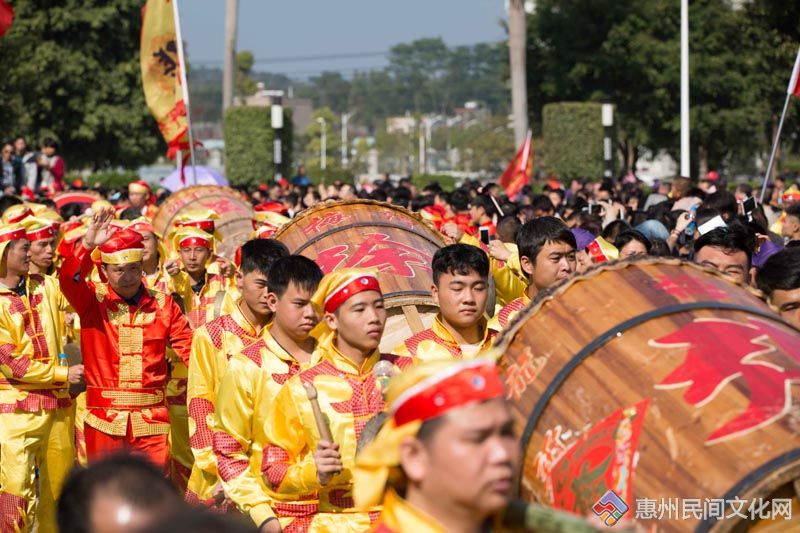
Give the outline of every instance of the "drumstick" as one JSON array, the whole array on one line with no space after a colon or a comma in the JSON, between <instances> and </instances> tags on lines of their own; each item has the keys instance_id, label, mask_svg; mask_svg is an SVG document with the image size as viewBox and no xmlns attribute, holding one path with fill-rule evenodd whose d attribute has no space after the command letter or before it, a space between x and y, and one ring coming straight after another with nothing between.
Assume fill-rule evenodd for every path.
<instances>
[{"instance_id":1,"label":"drumstick","mask_svg":"<svg viewBox=\"0 0 800 533\"><path fill-rule=\"evenodd\" d=\"M319 404L317 391L312 383L305 383L304 385L307 396L311 404L312 410L321 440L328 441L330 444L334 442L329 428L324 418Z\"/></svg>"}]
</instances>

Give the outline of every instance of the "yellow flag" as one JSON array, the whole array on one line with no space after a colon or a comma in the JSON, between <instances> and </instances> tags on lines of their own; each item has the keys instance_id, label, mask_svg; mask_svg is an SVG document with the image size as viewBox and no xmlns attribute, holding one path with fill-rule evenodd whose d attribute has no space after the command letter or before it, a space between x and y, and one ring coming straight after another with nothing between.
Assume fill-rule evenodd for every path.
<instances>
[{"instance_id":1,"label":"yellow flag","mask_svg":"<svg viewBox=\"0 0 800 533\"><path fill-rule=\"evenodd\" d=\"M147 104L159 127L160 131L168 145L168 157L172 158L177 150L188 149L186 106L183 97L181 82L180 63L177 44L172 0L148 0L142 11L143 19L140 47L140 62L143 87Z\"/></svg>"}]
</instances>

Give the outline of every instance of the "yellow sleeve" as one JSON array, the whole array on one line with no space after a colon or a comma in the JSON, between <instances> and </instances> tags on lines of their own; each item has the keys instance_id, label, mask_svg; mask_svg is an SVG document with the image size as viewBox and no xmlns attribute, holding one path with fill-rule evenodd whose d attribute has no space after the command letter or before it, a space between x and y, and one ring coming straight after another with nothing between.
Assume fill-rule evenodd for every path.
<instances>
[{"instance_id":1,"label":"yellow sleeve","mask_svg":"<svg viewBox=\"0 0 800 533\"><path fill-rule=\"evenodd\" d=\"M391 354L401 356L408 357L412 357L412 355L404 342L403 342L390 351Z\"/></svg>"},{"instance_id":2,"label":"yellow sleeve","mask_svg":"<svg viewBox=\"0 0 800 533\"><path fill-rule=\"evenodd\" d=\"M217 467L212 446L212 437L214 429L214 416L216 395L215 391L217 350L213 344L206 328L203 326L195 331L193 339L189 358L187 392L188 419L191 449L197 466L204 471L217 476Z\"/></svg>"},{"instance_id":3,"label":"yellow sleeve","mask_svg":"<svg viewBox=\"0 0 800 533\"><path fill-rule=\"evenodd\" d=\"M527 289L528 285L527 279L524 275L520 263L519 254L515 245L506 245L513 248L508 261L501 267L493 271L493 275L498 303L502 305L507 304L523 295Z\"/></svg>"},{"instance_id":4,"label":"yellow sleeve","mask_svg":"<svg viewBox=\"0 0 800 533\"><path fill-rule=\"evenodd\" d=\"M308 446L302 420L302 413L297 403L293 389L298 388L303 389L299 376L294 376L283 386L273 402L274 408L269 410L265 426L268 428L269 443L284 454L284 459L287 465L285 473L277 484L276 491L283 493L306 494L317 490L321 487L318 481L316 467L313 456L313 450Z\"/></svg>"},{"instance_id":5,"label":"yellow sleeve","mask_svg":"<svg viewBox=\"0 0 800 533\"><path fill-rule=\"evenodd\" d=\"M7 379L12 379L23 383L40 384L66 384L68 377L68 368L56 365L56 360L52 357L47 363L34 360L34 352L32 340L25 332L24 313L10 313L7 307L3 306L0 310L0 372Z\"/></svg>"},{"instance_id":6,"label":"yellow sleeve","mask_svg":"<svg viewBox=\"0 0 800 533\"><path fill-rule=\"evenodd\" d=\"M257 475L250 467L254 428L257 427L258 410L268 409L270 404L261 397L268 391L265 387L259 386L262 370L248 358L241 355L236 355L230 359L228 366L219 386L215 417L214 451L219 466L221 480L226 494L239 508L242 512L248 513L257 526L274 516L262 475Z\"/></svg>"},{"instance_id":7,"label":"yellow sleeve","mask_svg":"<svg viewBox=\"0 0 800 533\"><path fill-rule=\"evenodd\" d=\"M192 289L188 274L180 270L177 274L169 276L168 285L170 292L178 294L186 302L191 302L192 298Z\"/></svg>"}]
</instances>

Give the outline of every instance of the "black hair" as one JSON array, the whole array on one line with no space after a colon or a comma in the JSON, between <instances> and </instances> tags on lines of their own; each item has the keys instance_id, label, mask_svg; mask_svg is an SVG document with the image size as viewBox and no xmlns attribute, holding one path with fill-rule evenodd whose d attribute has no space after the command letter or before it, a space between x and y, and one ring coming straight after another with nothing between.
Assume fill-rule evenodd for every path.
<instances>
[{"instance_id":1,"label":"black hair","mask_svg":"<svg viewBox=\"0 0 800 533\"><path fill-rule=\"evenodd\" d=\"M505 243L515 243L517 234L522 224L517 216L513 215L507 215L498 222L496 229L498 238Z\"/></svg>"},{"instance_id":2,"label":"black hair","mask_svg":"<svg viewBox=\"0 0 800 533\"><path fill-rule=\"evenodd\" d=\"M788 291L800 288L800 247L791 247L783 250L769 257L765 263L759 270L756 276L756 286L770 297L775 290L783 290Z\"/></svg>"},{"instance_id":3,"label":"black hair","mask_svg":"<svg viewBox=\"0 0 800 533\"><path fill-rule=\"evenodd\" d=\"M541 217L536 219L529 221L522 225L517 234L516 242L520 257L527 257L531 262L535 263L538 254L546 243L555 242L563 243L569 245L575 250L577 246L575 237L568 227L560 220L554 217Z\"/></svg>"},{"instance_id":4,"label":"black hair","mask_svg":"<svg viewBox=\"0 0 800 533\"><path fill-rule=\"evenodd\" d=\"M316 289L323 276L323 273L318 265L312 260L301 255L288 255L290 256L280 258L275 261L269 271L268 280L267 284L269 292L276 294L278 297L282 297L291 283L301 288L313 293Z\"/></svg>"},{"instance_id":5,"label":"black hair","mask_svg":"<svg viewBox=\"0 0 800 533\"><path fill-rule=\"evenodd\" d=\"M730 220L735 217L738 211L738 207L735 196L729 192L722 190L709 195L705 199L702 205L704 207L716 209L726 221Z\"/></svg>"},{"instance_id":6,"label":"black hair","mask_svg":"<svg viewBox=\"0 0 800 533\"><path fill-rule=\"evenodd\" d=\"M241 261L239 270L243 275L252 272L257 272L267 277L273 264L279 259L289 255L288 248L282 242L272 239L253 239L245 243L241 248Z\"/></svg>"},{"instance_id":7,"label":"black hair","mask_svg":"<svg viewBox=\"0 0 800 533\"><path fill-rule=\"evenodd\" d=\"M610 243L614 243L620 235L626 231L631 230L631 226L626 221L619 219L612 221L606 225L601 234L604 239Z\"/></svg>"},{"instance_id":8,"label":"black hair","mask_svg":"<svg viewBox=\"0 0 800 533\"><path fill-rule=\"evenodd\" d=\"M615 247L620 250L626 245L635 240L643 244L648 254L651 252L652 246L651 242L644 234L639 231L631 229L621 232L613 242Z\"/></svg>"},{"instance_id":9,"label":"black hair","mask_svg":"<svg viewBox=\"0 0 800 533\"><path fill-rule=\"evenodd\" d=\"M471 200L470 205L484 209L487 216L491 217L496 214L498 214L497 208L492 198L488 195L479 195Z\"/></svg>"},{"instance_id":10,"label":"black hair","mask_svg":"<svg viewBox=\"0 0 800 533\"><path fill-rule=\"evenodd\" d=\"M385 190L378 188L374 190L373 190L371 194L370 195L370 199L383 202L387 201L388 196Z\"/></svg>"},{"instance_id":11,"label":"black hair","mask_svg":"<svg viewBox=\"0 0 800 533\"><path fill-rule=\"evenodd\" d=\"M11 195L5 195L0 198L0 217L4 214L7 209L15 205L19 205L23 203L23 202L19 197Z\"/></svg>"},{"instance_id":12,"label":"black hair","mask_svg":"<svg viewBox=\"0 0 800 533\"><path fill-rule=\"evenodd\" d=\"M483 278L488 278L489 274L489 261L488 257L484 251L477 247L465 244L453 244L437 250L432 259L432 271L434 284L438 285L441 275L446 274L456 274L467 275L473 271Z\"/></svg>"},{"instance_id":13,"label":"black hair","mask_svg":"<svg viewBox=\"0 0 800 533\"><path fill-rule=\"evenodd\" d=\"M737 189L739 189L746 197L750 197L751 196L753 191L753 187L746 183L742 183L738 185L737 184Z\"/></svg>"},{"instance_id":14,"label":"black hair","mask_svg":"<svg viewBox=\"0 0 800 533\"><path fill-rule=\"evenodd\" d=\"M656 257L671 257L672 253L667 242L663 239L659 238L652 238L651 241L651 246L649 254Z\"/></svg>"},{"instance_id":15,"label":"black hair","mask_svg":"<svg viewBox=\"0 0 800 533\"><path fill-rule=\"evenodd\" d=\"M403 187L399 187L392 190L391 194L392 204L407 208L409 207L411 200L412 194L409 188Z\"/></svg>"},{"instance_id":16,"label":"black hair","mask_svg":"<svg viewBox=\"0 0 800 533\"><path fill-rule=\"evenodd\" d=\"M210 511L199 507L183 506L176 511L152 526L144 529L141 533L172 533L178 531L189 531L193 533L257 533L257 528L251 521L238 520L232 515L227 515Z\"/></svg>"},{"instance_id":17,"label":"black hair","mask_svg":"<svg viewBox=\"0 0 800 533\"><path fill-rule=\"evenodd\" d=\"M468 210L470 201L468 192L461 189L459 189L452 192L449 196L447 201L455 212L462 212Z\"/></svg>"},{"instance_id":18,"label":"black hair","mask_svg":"<svg viewBox=\"0 0 800 533\"><path fill-rule=\"evenodd\" d=\"M694 242L694 250L695 256L703 247L710 246L719 248L726 251L733 251L738 250L746 253L749 267L755 245L755 237L751 235L747 228L738 223L733 223L726 227L717 228L703 235Z\"/></svg>"},{"instance_id":19,"label":"black hair","mask_svg":"<svg viewBox=\"0 0 800 533\"><path fill-rule=\"evenodd\" d=\"M434 199L433 195L427 194L426 195L422 195L412 199L411 202L411 209L414 211L419 211L426 207L434 205Z\"/></svg>"},{"instance_id":20,"label":"black hair","mask_svg":"<svg viewBox=\"0 0 800 533\"><path fill-rule=\"evenodd\" d=\"M545 195L537 195L533 197L531 204L534 210L550 213L555 213L555 208L551 200Z\"/></svg>"},{"instance_id":21,"label":"black hair","mask_svg":"<svg viewBox=\"0 0 800 533\"><path fill-rule=\"evenodd\" d=\"M717 209L713 208L703 207L699 207L696 212L695 218L696 222L696 227L698 228L707 222L716 217L722 215Z\"/></svg>"},{"instance_id":22,"label":"black hair","mask_svg":"<svg viewBox=\"0 0 800 533\"><path fill-rule=\"evenodd\" d=\"M56 149L58 149L58 144L53 138L47 137L42 141L42 146L45 147L50 147Z\"/></svg>"},{"instance_id":23,"label":"black hair","mask_svg":"<svg viewBox=\"0 0 800 533\"><path fill-rule=\"evenodd\" d=\"M90 509L95 499L100 493L116 495L138 509L168 510L179 507L182 503L182 499L173 486L165 477L164 473L143 457L129 454L117 454L93 463L86 469L73 469L64 483L57 506L57 520L60 533L87 533L91 532Z\"/></svg>"},{"instance_id":24,"label":"black hair","mask_svg":"<svg viewBox=\"0 0 800 533\"><path fill-rule=\"evenodd\" d=\"M121 211L119 215L119 219L124 220L133 221L142 216L141 210L133 207L128 207Z\"/></svg>"},{"instance_id":25,"label":"black hair","mask_svg":"<svg viewBox=\"0 0 800 533\"><path fill-rule=\"evenodd\" d=\"M785 208L785 212L787 216L791 216L800 219L800 202L797 202L790 204Z\"/></svg>"},{"instance_id":26,"label":"black hair","mask_svg":"<svg viewBox=\"0 0 800 533\"><path fill-rule=\"evenodd\" d=\"M419 428L415 437L424 444L430 444L433 437L444 421L446 414L444 414L423 421Z\"/></svg>"},{"instance_id":27,"label":"black hair","mask_svg":"<svg viewBox=\"0 0 800 533\"><path fill-rule=\"evenodd\" d=\"M87 206L86 204L71 202L64 205L59 211L61 216L65 221L69 221L73 216L80 217L84 212Z\"/></svg>"}]
</instances>

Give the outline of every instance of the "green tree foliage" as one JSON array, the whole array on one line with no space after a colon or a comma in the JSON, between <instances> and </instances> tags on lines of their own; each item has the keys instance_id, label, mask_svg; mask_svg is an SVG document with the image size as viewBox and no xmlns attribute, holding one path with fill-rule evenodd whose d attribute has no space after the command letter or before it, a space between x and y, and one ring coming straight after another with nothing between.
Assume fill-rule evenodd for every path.
<instances>
[{"instance_id":1,"label":"green tree foliage","mask_svg":"<svg viewBox=\"0 0 800 533\"><path fill-rule=\"evenodd\" d=\"M236 66L235 77L236 93L241 97L249 96L255 93L257 88L256 82L252 77L252 70L254 62L254 57L251 51L243 50L236 53Z\"/></svg>"},{"instance_id":2,"label":"green tree foliage","mask_svg":"<svg viewBox=\"0 0 800 533\"><path fill-rule=\"evenodd\" d=\"M330 108L322 108L314 111L311 122L305 132L303 153L305 166L310 176L316 177L325 174L337 173L341 172L340 155L340 148L341 144L340 135L340 119ZM322 125L317 119L325 119L326 137L326 173L321 170Z\"/></svg>"},{"instance_id":3,"label":"green tree foliage","mask_svg":"<svg viewBox=\"0 0 800 533\"><path fill-rule=\"evenodd\" d=\"M271 126L271 111L269 107L238 107L230 107L226 112L224 123L224 136L226 151L226 176L232 185L253 187L274 178L273 139L273 130ZM292 165L291 157L292 145L291 116L285 112L282 149L282 173L286 178L291 171Z\"/></svg>"},{"instance_id":4,"label":"green tree foliage","mask_svg":"<svg viewBox=\"0 0 800 533\"><path fill-rule=\"evenodd\" d=\"M3 102L0 106L0 137L25 134L31 143L40 142L46 135L59 140L69 168L104 168L121 165L130 167L151 161L167 150L145 103L141 83L139 60L139 43L142 1L138 0L81 1L77 0L17 0L13 2L15 18L10 30L0 42L0 56L3 60L0 88Z\"/></svg>"},{"instance_id":5,"label":"green tree foliage","mask_svg":"<svg viewBox=\"0 0 800 533\"><path fill-rule=\"evenodd\" d=\"M551 103L543 107L543 126L544 148L547 170L556 172L560 176L567 178L595 178L603 175L603 128L601 122L601 105L594 103Z\"/></svg>"},{"instance_id":6,"label":"green tree foliage","mask_svg":"<svg viewBox=\"0 0 800 533\"><path fill-rule=\"evenodd\" d=\"M528 18L528 77L530 110L535 126L540 127L542 118L539 112L543 105L555 101L599 101L608 96L618 107L617 121L621 148L626 156L632 155L639 145L666 149L677 155L679 141L680 21L680 3L664 0L539 0L533 15ZM693 162L706 161L710 167L722 166L743 155L752 162L752 155L767 149L775 113L779 112L783 99L780 94L785 88L800 35L800 8L797 3L774 0L752 0L736 10L728 0L693 0L690 4L690 77ZM626 164L633 165L634 158L626 157Z\"/></svg>"}]
</instances>

